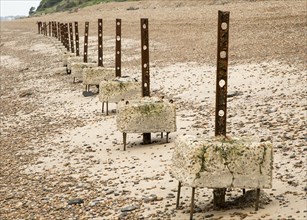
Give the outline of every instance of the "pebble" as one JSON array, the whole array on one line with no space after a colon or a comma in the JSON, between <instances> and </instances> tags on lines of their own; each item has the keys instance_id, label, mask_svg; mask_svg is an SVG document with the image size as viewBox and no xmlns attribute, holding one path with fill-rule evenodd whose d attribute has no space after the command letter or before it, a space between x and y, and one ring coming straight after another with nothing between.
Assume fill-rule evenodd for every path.
<instances>
[{"instance_id":1,"label":"pebble","mask_svg":"<svg viewBox=\"0 0 307 220\"><path fill-rule=\"evenodd\" d=\"M123 208L122 207L121 212L129 212L137 209L137 207L135 206L128 206Z\"/></svg>"},{"instance_id":2,"label":"pebble","mask_svg":"<svg viewBox=\"0 0 307 220\"><path fill-rule=\"evenodd\" d=\"M74 199L68 200L67 204L68 202L68 205L80 204L84 203L84 200L80 198L78 198Z\"/></svg>"}]
</instances>

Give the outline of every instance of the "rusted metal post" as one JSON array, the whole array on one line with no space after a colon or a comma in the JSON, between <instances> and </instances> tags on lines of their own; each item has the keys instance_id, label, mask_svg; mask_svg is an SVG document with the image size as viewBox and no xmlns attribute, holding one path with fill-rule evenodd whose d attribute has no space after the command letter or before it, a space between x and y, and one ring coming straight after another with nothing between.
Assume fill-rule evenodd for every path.
<instances>
[{"instance_id":1,"label":"rusted metal post","mask_svg":"<svg viewBox=\"0 0 307 220\"><path fill-rule=\"evenodd\" d=\"M64 25L62 22L60 25L61 31L60 29L61 33L61 42L63 45L64 46L65 46L64 37Z\"/></svg>"},{"instance_id":2,"label":"rusted metal post","mask_svg":"<svg viewBox=\"0 0 307 220\"><path fill-rule=\"evenodd\" d=\"M148 96L150 96L150 84L149 65L149 44L148 25L148 19L146 18L142 18L141 21L141 44L142 64L142 95L143 97ZM150 144L151 142L151 134L149 133L143 133L143 144Z\"/></svg>"},{"instance_id":3,"label":"rusted metal post","mask_svg":"<svg viewBox=\"0 0 307 220\"><path fill-rule=\"evenodd\" d=\"M88 61L88 40L89 26L89 22L85 22L85 27L84 42L84 60L83 58L84 63L87 63Z\"/></svg>"},{"instance_id":4,"label":"rusted metal post","mask_svg":"<svg viewBox=\"0 0 307 220\"><path fill-rule=\"evenodd\" d=\"M121 77L121 19L116 19L116 44L115 55L115 59L116 77Z\"/></svg>"},{"instance_id":5,"label":"rusted metal post","mask_svg":"<svg viewBox=\"0 0 307 220\"><path fill-rule=\"evenodd\" d=\"M52 20L51 25L51 36L54 37L54 22Z\"/></svg>"},{"instance_id":6,"label":"rusted metal post","mask_svg":"<svg viewBox=\"0 0 307 220\"><path fill-rule=\"evenodd\" d=\"M76 56L79 56L80 55L79 50L79 37L78 26L78 22L75 22L75 36L76 50Z\"/></svg>"},{"instance_id":7,"label":"rusted metal post","mask_svg":"<svg viewBox=\"0 0 307 220\"><path fill-rule=\"evenodd\" d=\"M67 51L70 51L69 46L69 34L68 23L65 23L65 33L66 45Z\"/></svg>"},{"instance_id":8,"label":"rusted metal post","mask_svg":"<svg viewBox=\"0 0 307 220\"><path fill-rule=\"evenodd\" d=\"M51 23L50 21L48 25L49 27L48 26L49 31L49 36L51 36Z\"/></svg>"},{"instance_id":9,"label":"rusted metal post","mask_svg":"<svg viewBox=\"0 0 307 220\"><path fill-rule=\"evenodd\" d=\"M44 35L47 36L47 26L45 21L44 24Z\"/></svg>"},{"instance_id":10,"label":"rusted metal post","mask_svg":"<svg viewBox=\"0 0 307 220\"><path fill-rule=\"evenodd\" d=\"M69 23L70 37L71 52L72 53L74 53L74 47L73 32L73 28L72 23Z\"/></svg>"},{"instance_id":11,"label":"rusted metal post","mask_svg":"<svg viewBox=\"0 0 307 220\"><path fill-rule=\"evenodd\" d=\"M57 29L58 28L57 30L58 40L61 41L61 26L59 21L57 27L58 25Z\"/></svg>"},{"instance_id":12,"label":"rusted metal post","mask_svg":"<svg viewBox=\"0 0 307 220\"><path fill-rule=\"evenodd\" d=\"M218 29L217 62L216 85L216 99L215 122L215 135L217 136L221 135L226 136L226 130L227 96L227 86L228 64L228 56L229 34L229 18L230 12L218 11ZM223 207L225 203L225 196L226 188L218 188L213 191L214 198L213 196L213 202L215 207Z\"/></svg>"},{"instance_id":13,"label":"rusted metal post","mask_svg":"<svg viewBox=\"0 0 307 220\"><path fill-rule=\"evenodd\" d=\"M54 22L54 36L57 40L58 36L58 31L57 33L58 29L57 26L57 22Z\"/></svg>"},{"instance_id":14,"label":"rusted metal post","mask_svg":"<svg viewBox=\"0 0 307 220\"><path fill-rule=\"evenodd\" d=\"M38 34L40 34L41 24L41 22L39 21L37 22L38 28Z\"/></svg>"},{"instance_id":15,"label":"rusted metal post","mask_svg":"<svg viewBox=\"0 0 307 220\"><path fill-rule=\"evenodd\" d=\"M103 65L103 19L98 19L98 66L102 67Z\"/></svg>"}]
</instances>

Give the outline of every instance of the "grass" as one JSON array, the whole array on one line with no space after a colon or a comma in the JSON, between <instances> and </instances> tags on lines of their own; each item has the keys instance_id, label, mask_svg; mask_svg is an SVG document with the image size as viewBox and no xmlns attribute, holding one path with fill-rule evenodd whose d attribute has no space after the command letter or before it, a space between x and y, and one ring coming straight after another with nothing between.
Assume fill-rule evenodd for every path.
<instances>
[{"instance_id":1,"label":"grass","mask_svg":"<svg viewBox=\"0 0 307 220\"><path fill-rule=\"evenodd\" d=\"M118 2L133 1L131 0L43 0L40 4L40 5L37 9L33 15L39 15L57 12L70 11L72 11L76 9L85 7L93 5L103 3L114 2Z\"/></svg>"}]
</instances>

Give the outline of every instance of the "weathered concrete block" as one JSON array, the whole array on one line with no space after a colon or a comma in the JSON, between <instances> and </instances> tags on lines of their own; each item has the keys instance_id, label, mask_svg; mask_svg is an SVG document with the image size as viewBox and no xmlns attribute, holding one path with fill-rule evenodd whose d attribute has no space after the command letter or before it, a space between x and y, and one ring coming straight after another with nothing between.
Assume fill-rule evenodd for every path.
<instances>
[{"instance_id":1,"label":"weathered concrete block","mask_svg":"<svg viewBox=\"0 0 307 220\"><path fill-rule=\"evenodd\" d=\"M83 79L83 69L88 68L92 68L97 67L97 64L95 63L88 63L80 62L76 62L71 64L71 73L74 78Z\"/></svg>"},{"instance_id":2,"label":"weathered concrete block","mask_svg":"<svg viewBox=\"0 0 307 220\"><path fill-rule=\"evenodd\" d=\"M77 56L73 53L67 51L62 53L62 58L63 66L67 66L68 62L67 62L69 57L73 57Z\"/></svg>"},{"instance_id":3,"label":"weathered concrete block","mask_svg":"<svg viewBox=\"0 0 307 220\"><path fill-rule=\"evenodd\" d=\"M132 78L128 77L118 77L114 79L107 81L101 81L99 85L99 100L102 102L110 102L117 103L122 100L128 100L141 99L142 97L142 89L141 82L139 82ZM114 76L114 71L113 74Z\"/></svg>"},{"instance_id":4,"label":"weathered concrete block","mask_svg":"<svg viewBox=\"0 0 307 220\"><path fill-rule=\"evenodd\" d=\"M115 70L114 68L96 67L92 67L88 68L84 68L83 71L83 84L86 85L99 85L101 81L110 80L115 78Z\"/></svg>"},{"instance_id":5,"label":"weathered concrete block","mask_svg":"<svg viewBox=\"0 0 307 220\"><path fill-rule=\"evenodd\" d=\"M255 142L245 139L226 139L223 137L216 137L209 139L201 140L188 135L179 137L175 141L175 147L172 159L170 170L173 176L179 181L189 186L194 187L223 188L272 188L272 170L273 162L272 145L268 142Z\"/></svg>"},{"instance_id":6,"label":"weathered concrete block","mask_svg":"<svg viewBox=\"0 0 307 220\"><path fill-rule=\"evenodd\" d=\"M72 63L82 63L84 58L82 57L84 56L70 56L72 57L68 57L67 60L67 70L70 71L71 71L71 67ZM91 61L90 63L92 63Z\"/></svg>"},{"instance_id":7,"label":"weathered concrete block","mask_svg":"<svg viewBox=\"0 0 307 220\"><path fill-rule=\"evenodd\" d=\"M127 102L123 101L119 102L118 106L117 119L117 126L118 130L124 133L136 133L167 132L171 132L176 131L176 110L175 105L166 100L155 97L146 97L139 100L131 100Z\"/></svg>"}]
</instances>

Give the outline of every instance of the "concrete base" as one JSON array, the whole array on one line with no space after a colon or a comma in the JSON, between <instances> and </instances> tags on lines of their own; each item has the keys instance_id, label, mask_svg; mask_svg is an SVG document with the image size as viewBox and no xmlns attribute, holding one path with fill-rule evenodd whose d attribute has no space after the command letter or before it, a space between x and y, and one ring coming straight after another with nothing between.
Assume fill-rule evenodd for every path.
<instances>
[{"instance_id":1,"label":"concrete base","mask_svg":"<svg viewBox=\"0 0 307 220\"><path fill-rule=\"evenodd\" d=\"M190 210L190 219L193 219L195 191L196 187L202 187L215 188L214 195L226 188L243 188L243 193L245 193L245 188L256 188L255 212L259 207L260 188L272 188L273 155L271 143L267 142L260 143L251 141L244 139L229 139L221 136L203 140L197 139L196 137L187 135L177 138L175 142L175 147L170 168L171 174L179 181L177 195L176 207L178 210L180 203L181 184L190 186L192 190Z\"/></svg>"},{"instance_id":2,"label":"concrete base","mask_svg":"<svg viewBox=\"0 0 307 220\"><path fill-rule=\"evenodd\" d=\"M71 66L71 73L74 79L74 83L76 78L79 79L83 79L83 70L86 68L92 68L97 67L97 64L95 63L89 63L79 62L75 62L77 63L72 63Z\"/></svg>"},{"instance_id":3,"label":"concrete base","mask_svg":"<svg viewBox=\"0 0 307 220\"><path fill-rule=\"evenodd\" d=\"M89 68L84 68L83 71L83 83L85 86L94 85L98 85L103 81L114 79L115 75L115 70L114 68L96 67L91 67Z\"/></svg>"},{"instance_id":4,"label":"concrete base","mask_svg":"<svg viewBox=\"0 0 307 220\"><path fill-rule=\"evenodd\" d=\"M66 67L68 63L69 62L67 62L69 57L73 57L77 56L73 53L67 51L62 53L62 58L63 66L65 66Z\"/></svg>"},{"instance_id":5,"label":"concrete base","mask_svg":"<svg viewBox=\"0 0 307 220\"><path fill-rule=\"evenodd\" d=\"M272 168L273 162L272 145L267 142L258 143L243 139L226 139L223 137L215 137L211 139L200 140L188 135L177 138L175 142L175 147L172 159L170 170L173 176L182 183L191 187L226 188L272 188Z\"/></svg>"},{"instance_id":6,"label":"concrete base","mask_svg":"<svg viewBox=\"0 0 307 220\"><path fill-rule=\"evenodd\" d=\"M175 105L167 100L154 97L145 97L139 100L122 101L118 103L117 118L117 127L119 131L126 133L140 133L163 132L171 132L176 131L176 110Z\"/></svg>"},{"instance_id":7,"label":"concrete base","mask_svg":"<svg viewBox=\"0 0 307 220\"><path fill-rule=\"evenodd\" d=\"M168 135L171 132L176 131L176 110L175 105L166 100L155 97L146 97L139 100L135 100L123 101L119 102L117 112L117 129L123 133L124 151L126 148L126 137L127 133L152 133L161 132L161 138L164 131L167 133L166 141L168 142Z\"/></svg>"},{"instance_id":8,"label":"concrete base","mask_svg":"<svg viewBox=\"0 0 307 220\"><path fill-rule=\"evenodd\" d=\"M122 100L126 100L141 99L142 97L142 91L141 82L137 82L135 79L128 77L118 77L114 79L109 81L101 81L99 85L99 100L102 102L108 102L117 103L121 101Z\"/></svg>"},{"instance_id":9,"label":"concrete base","mask_svg":"<svg viewBox=\"0 0 307 220\"><path fill-rule=\"evenodd\" d=\"M84 56L71 56L73 57L68 57L67 60L67 71L70 72L71 72L71 69L72 63L82 63L84 58L82 57Z\"/></svg>"}]
</instances>

